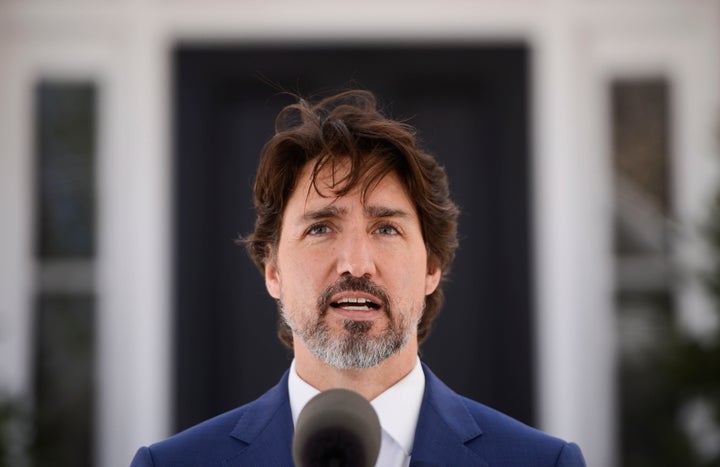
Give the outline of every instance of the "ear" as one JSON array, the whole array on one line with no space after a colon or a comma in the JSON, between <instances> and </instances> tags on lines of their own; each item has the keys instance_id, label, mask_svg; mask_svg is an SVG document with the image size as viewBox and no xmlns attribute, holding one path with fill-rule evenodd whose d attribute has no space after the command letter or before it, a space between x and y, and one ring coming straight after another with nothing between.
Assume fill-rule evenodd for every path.
<instances>
[{"instance_id":1,"label":"ear","mask_svg":"<svg viewBox=\"0 0 720 467\"><path fill-rule=\"evenodd\" d=\"M269 251L266 257L264 272L266 288L269 294L274 298L280 300L280 275L275 256L272 251ZM269 250L272 250L269 246Z\"/></svg>"},{"instance_id":2,"label":"ear","mask_svg":"<svg viewBox=\"0 0 720 467\"><path fill-rule=\"evenodd\" d=\"M428 271L426 275L425 295L430 295L435 291L439 284L441 278L442 272L440 268L436 265L429 265Z\"/></svg>"}]
</instances>

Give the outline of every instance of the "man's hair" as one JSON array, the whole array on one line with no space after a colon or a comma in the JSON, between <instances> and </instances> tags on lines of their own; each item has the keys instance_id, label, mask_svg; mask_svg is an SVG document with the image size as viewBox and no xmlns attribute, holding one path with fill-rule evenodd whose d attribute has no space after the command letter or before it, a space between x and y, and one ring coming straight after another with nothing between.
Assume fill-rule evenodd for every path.
<instances>
[{"instance_id":1,"label":"man's hair","mask_svg":"<svg viewBox=\"0 0 720 467\"><path fill-rule=\"evenodd\" d=\"M280 238L283 214L288 201L296 187L302 170L307 163L312 163L311 186L322 196L316 184L316 177L326 167L334 170L349 163L349 173L336 180L330 192L340 198L359 186L362 199L388 174L395 173L399 178L416 209L428 255L428 271L439 268L443 277L448 272L457 248L457 224L458 208L450 198L445 171L432 156L422 151L418 146L414 128L404 123L387 118L378 111L375 98L371 92L352 89L313 103L302 99L280 111L275 123L275 135L264 145L254 186L254 203L257 213L255 229L244 242L251 257L263 274L267 261L272 261ZM442 283L426 299L425 308L417 329L419 343L426 339L443 302ZM278 335L283 343L292 348L292 333L288 325L280 317Z\"/></svg>"}]
</instances>

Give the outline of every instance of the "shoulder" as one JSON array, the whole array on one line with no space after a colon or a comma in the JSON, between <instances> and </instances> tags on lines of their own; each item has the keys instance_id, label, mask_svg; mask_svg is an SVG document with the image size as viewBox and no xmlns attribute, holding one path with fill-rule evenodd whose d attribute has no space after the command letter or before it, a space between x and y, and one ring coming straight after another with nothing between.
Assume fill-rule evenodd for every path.
<instances>
[{"instance_id":1,"label":"shoulder","mask_svg":"<svg viewBox=\"0 0 720 467\"><path fill-rule=\"evenodd\" d=\"M431 419L439 419L462 440L463 444L474 452L480 457L496 463L502 460L499 465L545 466L584 467L585 465L580 449L574 444L549 435L481 403L459 395L450 389L425 366L426 382L426 414L432 412L436 415L426 415Z\"/></svg>"},{"instance_id":2,"label":"shoulder","mask_svg":"<svg viewBox=\"0 0 720 467\"><path fill-rule=\"evenodd\" d=\"M509 437L529 442L532 441L547 442L553 444L557 443L561 441L497 410L471 399L458 395L458 397L474 420L476 421L481 428L484 435L489 435L501 437Z\"/></svg>"},{"instance_id":3,"label":"shoulder","mask_svg":"<svg viewBox=\"0 0 720 467\"><path fill-rule=\"evenodd\" d=\"M222 465L228 460L241 454L247 447L278 413L285 407L289 418L286 377L279 384L254 401L207 420L178 433L164 440L140 449L137 453L131 467L156 466L154 467L169 466L177 467L186 466L205 466Z\"/></svg>"},{"instance_id":4,"label":"shoulder","mask_svg":"<svg viewBox=\"0 0 720 467\"><path fill-rule=\"evenodd\" d=\"M482 435L475 440L490 457L496 456L501 457L509 456L521 458L528 457L535 459L541 459L556 460L553 465L581 466L585 465L579 446L550 435L523 423L503 413L468 398L459 396L468 411L482 429Z\"/></svg>"},{"instance_id":5,"label":"shoulder","mask_svg":"<svg viewBox=\"0 0 720 467\"><path fill-rule=\"evenodd\" d=\"M232 456L239 447L239 441L229 435L252 403L251 403L210 419L145 448L141 448L136 455L131 467L152 466L187 466L220 464L224 459Z\"/></svg>"}]
</instances>

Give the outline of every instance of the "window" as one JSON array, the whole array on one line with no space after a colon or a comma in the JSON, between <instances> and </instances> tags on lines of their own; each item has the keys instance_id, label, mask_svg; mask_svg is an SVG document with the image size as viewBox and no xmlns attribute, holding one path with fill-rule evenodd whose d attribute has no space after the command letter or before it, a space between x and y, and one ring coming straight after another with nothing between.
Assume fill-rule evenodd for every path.
<instances>
[{"instance_id":1,"label":"window","mask_svg":"<svg viewBox=\"0 0 720 467\"><path fill-rule=\"evenodd\" d=\"M626 466L647 467L711 465L703 462L683 422L683 414L688 406L688 380L676 369L687 366L679 345L682 340L676 325L677 305L674 292L677 280L696 280L691 277L680 278L673 262L673 244L677 234L673 221L673 209L670 193L670 157L671 85L664 78L629 81L616 81L611 90L615 191L616 198L615 251L617 270L616 301L619 329L619 359L620 433L622 464Z\"/></svg>"},{"instance_id":2,"label":"window","mask_svg":"<svg viewBox=\"0 0 720 467\"><path fill-rule=\"evenodd\" d=\"M35 246L38 277L34 310L34 425L31 452L34 465L75 466L91 466L92 458L94 409L95 315L96 303L93 268L96 246L95 235L96 89L92 83L42 82L35 88L36 168L36 201Z\"/></svg>"}]
</instances>

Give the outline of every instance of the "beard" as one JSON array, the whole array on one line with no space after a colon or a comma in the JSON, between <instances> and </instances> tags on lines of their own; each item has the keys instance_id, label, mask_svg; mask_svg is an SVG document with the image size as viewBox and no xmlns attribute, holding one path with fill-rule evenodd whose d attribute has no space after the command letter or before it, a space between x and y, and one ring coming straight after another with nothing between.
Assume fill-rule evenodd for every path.
<instances>
[{"instance_id":1,"label":"beard","mask_svg":"<svg viewBox=\"0 0 720 467\"><path fill-rule=\"evenodd\" d=\"M391 308L387 293L368 278L345 276L326 289L317 301L315 318L310 318L301 323L292 321L285 309L284 304L280 301L280 310L282 318L313 355L333 367L340 369L365 369L377 365L403 348L416 330L419 319L409 322L403 314L396 316ZM364 292L376 296L387 316L388 322L386 329L377 335L371 335L375 322L368 320L351 320L347 319L342 321L342 330L339 335L331 330L325 318L329 307L331 297L338 293L346 291Z\"/></svg>"}]
</instances>

